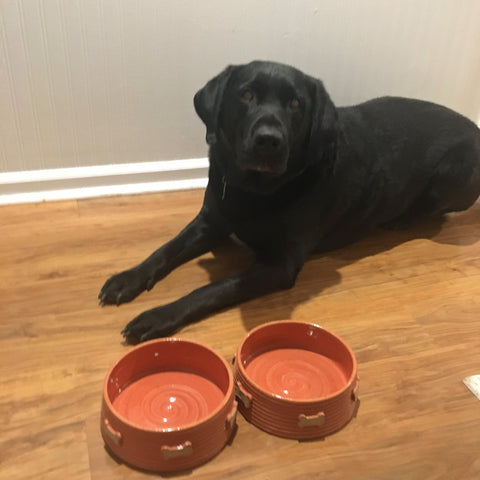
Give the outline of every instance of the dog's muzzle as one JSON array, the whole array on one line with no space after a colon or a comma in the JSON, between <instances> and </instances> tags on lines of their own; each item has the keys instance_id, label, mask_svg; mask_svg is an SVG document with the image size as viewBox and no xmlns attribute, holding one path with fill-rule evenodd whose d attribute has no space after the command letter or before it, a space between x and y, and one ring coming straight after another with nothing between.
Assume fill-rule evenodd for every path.
<instances>
[{"instance_id":1,"label":"dog's muzzle","mask_svg":"<svg viewBox=\"0 0 480 480\"><path fill-rule=\"evenodd\" d=\"M262 124L253 129L246 145L246 156L244 166L246 169L274 175L280 175L285 172L287 166L288 148L286 137L281 128L272 125Z\"/></svg>"}]
</instances>

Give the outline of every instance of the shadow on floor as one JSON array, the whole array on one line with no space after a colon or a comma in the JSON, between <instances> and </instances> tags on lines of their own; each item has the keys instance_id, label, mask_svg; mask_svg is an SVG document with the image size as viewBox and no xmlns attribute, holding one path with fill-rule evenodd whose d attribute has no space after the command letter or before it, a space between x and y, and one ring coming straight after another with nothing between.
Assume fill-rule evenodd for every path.
<instances>
[{"instance_id":1,"label":"shadow on floor","mask_svg":"<svg viewBox=\"0 0 480 480\"><path fill-rule=\"evenodd\" d=\"M270 321L290 318L296 307L316 296L326 289L340 283L342 279L339 271L344 267L367 257L391 250L397 246L415 239L428 239L441 244L468 245L476 243L480 238L480 228L474 229L468 226L480 225L480 203L476 203L469 211L440 218L427 220L404 230L376 230L362 240L340 249L312 255L305 265L298 277L296 286L292 290L278 292L240 304L242 319L247 331L260 324ZM207 271L212 282L218 280L248 267L253 258L252 253L244 246L232 242L214 251L213 258L199 259L199 265Z\"/></svg>"}]
</instances>

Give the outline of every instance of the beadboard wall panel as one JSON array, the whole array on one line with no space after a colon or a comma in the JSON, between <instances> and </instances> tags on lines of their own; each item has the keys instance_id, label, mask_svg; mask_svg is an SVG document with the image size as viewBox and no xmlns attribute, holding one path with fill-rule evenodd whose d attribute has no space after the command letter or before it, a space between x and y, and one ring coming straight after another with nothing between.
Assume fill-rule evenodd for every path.
<instances>
[{"instance_id":1,"label":"beadboard wall panel","mask_svg":"<svg viewBox=\"0 0 480 480\"><path fill-rule=\"evenodd\" d=\"M197 89L227 64L245 62L256 58L277 60L295 65L311 74L322 78L336 103L346 105L384 94L420 97L450 106L476 121L480 121L480 2L476 0L363 0L358 2L302 0L245 0L239 1L207 0L0 0L0 172L26 172L49 169L197 158L205 157L204 128L194 112L192 98Z\"/></svg>"}]
</instances>

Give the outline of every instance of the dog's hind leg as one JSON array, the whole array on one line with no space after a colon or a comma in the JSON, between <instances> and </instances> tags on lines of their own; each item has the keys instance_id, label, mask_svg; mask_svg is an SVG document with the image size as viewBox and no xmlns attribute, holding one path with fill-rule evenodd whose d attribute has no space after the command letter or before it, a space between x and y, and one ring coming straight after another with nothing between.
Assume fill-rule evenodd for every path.
<instances>
[{"instance_id":1,"label":"dog's hind leg","mask_svg":"<svg viewBox=\"0 0 480 480\"><path fill-rule=\"evenodd\" d=\"M404 228L417 221L430 216L441 216L449 212L466 210L476 201L480 194L480 138L473 141L459 143L447 151L438 162L435 170L426 187L410 205L404 213L382 225L387 228L398 229Z\"/></svg>"},{"instance_id":2,"label":"dog's hind leg","mask_svg":"<svg viewBox=\"0 0 480 480\"><path fill-rule=\"evenodd\" d=\"M419 200L420 213L427 214L441 214L449 212L466 210L476 201L480 194L480 135L472 142L463 142L454 146L443 155L427 188Z\"/></svg>"}]
</instances>

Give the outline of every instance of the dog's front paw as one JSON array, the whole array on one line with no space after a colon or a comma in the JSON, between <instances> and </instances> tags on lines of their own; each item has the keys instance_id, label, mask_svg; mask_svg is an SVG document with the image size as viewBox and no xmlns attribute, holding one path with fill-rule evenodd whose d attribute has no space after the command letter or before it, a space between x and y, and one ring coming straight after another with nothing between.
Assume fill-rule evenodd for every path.
<instances>
[{"instance_id":1,"label":"dog's front paw","mask_svg":"<svg viewBox=\"0 0 480 480\"><path fill-rule=\"evenodd\" d=\"M142 313L130 322L127 325L121 332L127 341L134 343L142 342L156 338L168 336L172 334L178 329L180 325L175 319L172 309L167 305L148 310Z\"/></svg>"},{"instance_id":2,"label":"dog's front paw","mask_svg":"<svg viewBox=\"0 0 480 480\"><path fill-rule=\"evenodd\" d=\"M103 286L98 296L99 301L101 305L115 304L118 305L131 301L142 292L151 288L150 284L152 283L149 275L137 268L133 268L112 276Z\"/></svg>"}]
</instances>

